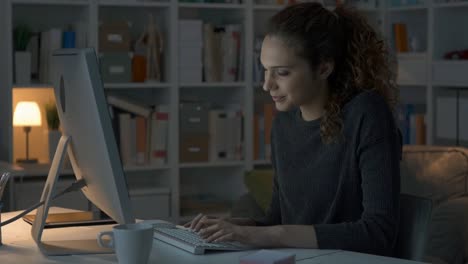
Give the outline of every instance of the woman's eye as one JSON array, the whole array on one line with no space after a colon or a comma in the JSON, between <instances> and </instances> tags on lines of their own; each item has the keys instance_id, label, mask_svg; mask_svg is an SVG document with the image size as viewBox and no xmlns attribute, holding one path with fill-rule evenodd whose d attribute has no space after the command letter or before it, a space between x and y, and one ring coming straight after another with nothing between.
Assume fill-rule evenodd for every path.
<instances>
[{"instance_id":1,"label":"woman's eye","mask_svg":"<svg viewBox=\"0 0 468 264\"><path fill-rule=\"evenodd\" d=\"M279 76L285 76L289 75L289 71L283 70L278 70L277 73Z\"/></svg>"}]
</instances>

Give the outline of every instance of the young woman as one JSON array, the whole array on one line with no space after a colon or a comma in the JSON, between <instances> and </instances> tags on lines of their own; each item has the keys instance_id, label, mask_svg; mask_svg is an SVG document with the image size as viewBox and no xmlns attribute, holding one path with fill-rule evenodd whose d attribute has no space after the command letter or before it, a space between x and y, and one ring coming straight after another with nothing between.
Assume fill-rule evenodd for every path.
<instances>
[{"instance_id":1,"label":"young woman","mask_svg":"<svg viewBox=\"0 0 468 264\"><path fill-rule=\"evenodd\" d=\"M395 76L391 69L387 50L384 43L361 15L342 6L331 12L318 3L304 3L287 7L271 18L261 52L261 62L265 69L265 81L263 89L270 94L279 112L275 119L272 130L272 164L275 172L272 201L264 219L218 219L200 215L187 224L208 241L238 241L260 247L291 247L351 250L383 255L392 255L398 227L400 182L399 165L401 154L401 141L392 111L396 104L398 91L395 84Z\"/></svg>"}]
</instances>

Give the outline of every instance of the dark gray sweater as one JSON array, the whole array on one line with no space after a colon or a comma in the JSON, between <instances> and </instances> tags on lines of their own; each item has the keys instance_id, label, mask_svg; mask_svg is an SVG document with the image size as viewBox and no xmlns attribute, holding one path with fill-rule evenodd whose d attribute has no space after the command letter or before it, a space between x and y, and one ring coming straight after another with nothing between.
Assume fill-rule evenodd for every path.
<instances>
[{"instance_id":1,"label":"dark gray sweater","mask_svg":"<svg viewBox=\"0 0 468 264\"><path fill-rule=\"evenodd\" d=\"M382 255L392 255L398 224L400 181L399 163L401 156L401 142L392 112L382 97L374 92L363 92L355 97L342 108L344 125L342 140L336 143L324 144L320 136L320 119L307 122L303 120L299 109L287 112L280 112L275 119L272 130L272 163L275 171L273 197L266 218L258 221L258 225L314 225L319 249L342 249Z\"/></svg>"}]
</instances>

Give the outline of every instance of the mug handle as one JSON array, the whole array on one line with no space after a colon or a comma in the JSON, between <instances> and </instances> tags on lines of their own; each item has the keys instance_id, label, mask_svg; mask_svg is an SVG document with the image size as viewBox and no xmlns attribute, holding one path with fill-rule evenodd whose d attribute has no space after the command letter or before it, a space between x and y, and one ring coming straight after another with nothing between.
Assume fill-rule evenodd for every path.
<instances>
[{"instance_id":1,"label":"mug handle","mask_svg":"<svg viewBox=\"0 0 468 264\"><path fill-rule=\"evenodd\" d=\"M100 247L109 248L114 248L114 236L113 231L104 231L106 232L102 232L98 233L97 240L98 243ZM109 236L111 238L109 242L107 243L106 243L101 239L105 236Z\"/></svg>"}]
</instances>

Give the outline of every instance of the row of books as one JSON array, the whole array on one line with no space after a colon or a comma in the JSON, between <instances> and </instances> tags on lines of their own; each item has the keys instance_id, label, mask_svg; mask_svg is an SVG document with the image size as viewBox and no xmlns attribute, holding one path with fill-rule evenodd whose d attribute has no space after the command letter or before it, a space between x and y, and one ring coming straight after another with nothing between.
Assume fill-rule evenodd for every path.
<instances>
[{"instance_id":1,"label":"row of books","mask_svg":"<svg viewBox=\"0 0 468 264\"><path fill-rule=\"evenodd\" d=\"M241 35L241 24L235 24L220 26L215 26L208 23L203 26L204 44L204 80L208 82L234 82L242 79L241 63L241 50L242 46Z\"/></svg>"},{"instance_id":2,"label":"row of books","mask_svg":"<svg viewBox=\"0 0 468 264\"><path fill-rule=\"evenodd\" d=\"M122 162L124 166L146 165L152 165L159 166L167 163L168 149L169 109L169 105L159 105L155 107L149 107L143 106L120 97L109 95L107 99L109 106L115 134Z\"/></svg>"},{"instance_id":3,"label":"row of books","mask_svg":"<svg viewBox=\"0 0 468 264\"><path fill-rule=\"evenodd\" d=\"M87 24L83 22L77 22L70 27L70 29L65 30L61 28L52 28L48 30L34 33L31 37L28 44L27 49L31 54L31 75L32 79L37 80L41 83L50 83L51 73L50 57L55 49L66 48L83 48L87 46Z\"/></svg>"},{"instance_id":4,"label":"row of books","mask_svg":"<svg viewBox=\"0 0 468 264\"><path fill-rule=\"evenodd\" d=\"M243 79L241 68L242 62L241 49L244 45L241 45L242 26L238 24L215 25L198 19L179 20L179 77L182 82L201 82L202 80L206 82L234 82Z\"/></svg>"},{"instance_id":5,"label":"row of books","mask_svg":"<svg viewBox=\"0 0 468 264\"><path fill-rule=\"evenodd\" d=\"M410 104L404 104L399 107L398 116L398 123L403 139L403 144L413 144L422 145L426 144L426 116L424 106L420 105Z\"/></svg>"},{"instance_id":6,"label":"row of books","mask_svg":"<svg viewBox=\"0 0 468 264\"><path fill-rule=\"evenodd\" d=\"M261 63L260 59L262 43L263 43L264 36L259 36L257 37L256 37L254 42L253 63L253 81L257 83L263 81L264 79L264 69L262 64Z\"/></svg>"},{"instance_id":7,"label":"row of books","mask_svg":"<svg viewBox=\"0 0 468 264\"><path fill-rule=\"evenodd\" d=\"M122 162L125 166L142 165L151 165L158 166L167 164L169 133L169 106L164 104L153 107L149 107L123 97L108 94L107 98L113 123L114 131L118 145ZM181 162L241 160L243 156L243 118L241 110L232 110L212 109L207 112L205 122L195 115L189 119L195 122L189 125L197 131L182 127L187 123L181 122L180 156ZM206 121L206 128L200 128ZM207 131L202 133L199 131Z\"/></svg>"}]
</instances>

